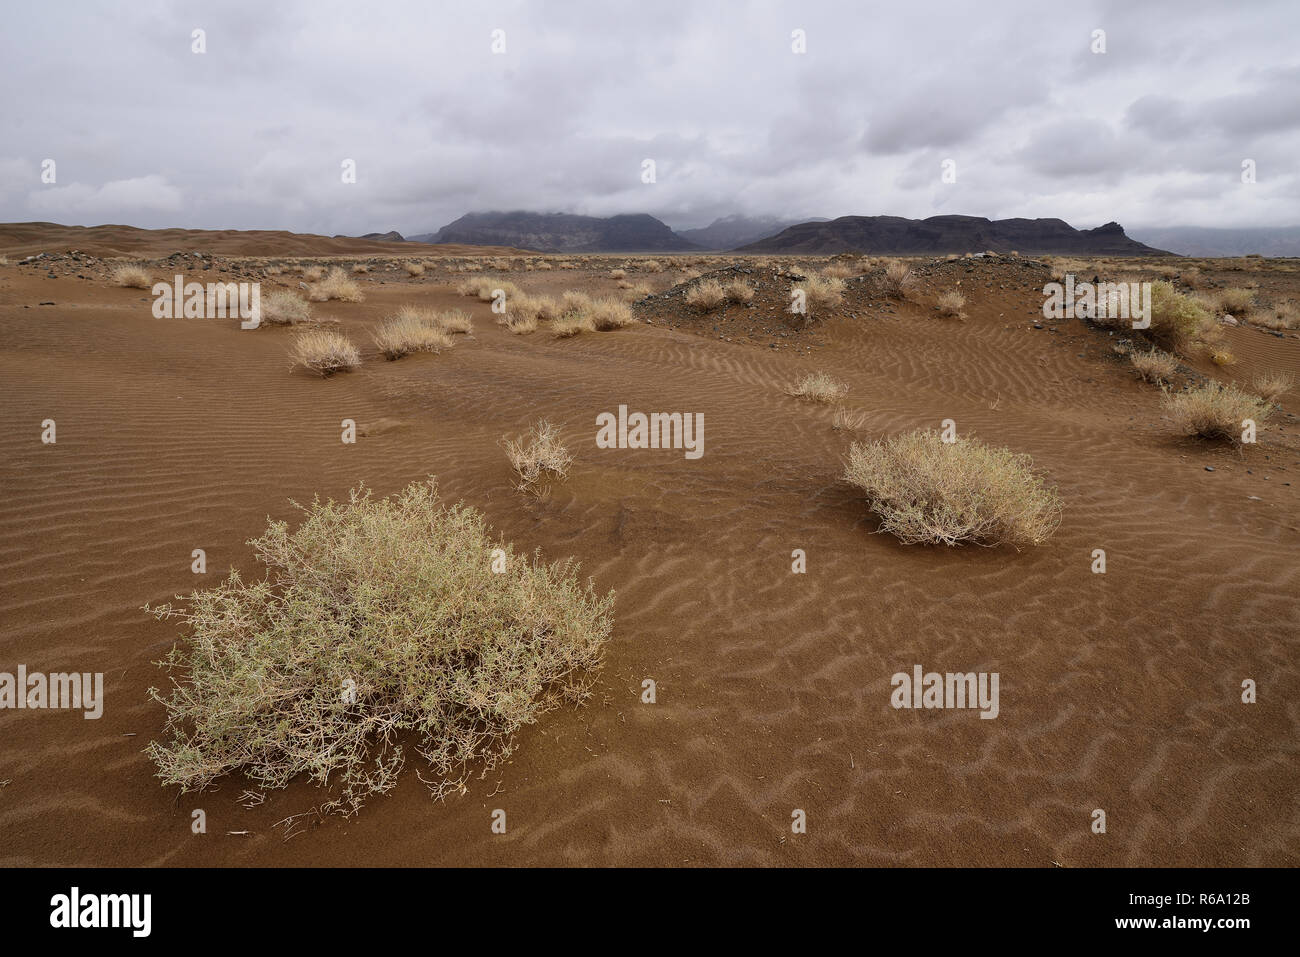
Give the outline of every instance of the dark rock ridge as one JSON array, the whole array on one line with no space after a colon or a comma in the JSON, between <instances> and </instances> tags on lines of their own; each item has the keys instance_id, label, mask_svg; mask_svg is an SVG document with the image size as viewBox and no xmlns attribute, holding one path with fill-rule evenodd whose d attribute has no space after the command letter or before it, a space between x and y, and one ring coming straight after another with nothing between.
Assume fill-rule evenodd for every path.
<instances>
[{"instance_id":1,"label":"dark rock ridge","mask_svg":"<svg viewBox=\"0 0 1300 957\"><path fill-rule=\"evenodd\" d=\"M784 254L831 254L849 251L875 255L929 255L989 251L1001 253L1015 251L1023 255L1048 255L1160 256L1173 254L1131 240L1118 223L1112 222L1091 230L1078 230L1059 219L1022 219L991 220L981 217L946 215L917 220L888 216L847 216L820 223L805 223L790 227L778 234L739 248L738 252Z\"/></svg>"},{"instance_id":2,"label":"dark rock ridge","mask_svg":"<svg viewBox=\"0 0 1300 957\"><path fill-rule=\"evenodd\" d=\"M432 241L439 243L506 246L561 253L615 252L661 252L700 249L697 245L677 235L663 222L647 214L627 214L603 218L561 213L514 212L470 213L443 227Z\"/></svg>"}]
</instances>

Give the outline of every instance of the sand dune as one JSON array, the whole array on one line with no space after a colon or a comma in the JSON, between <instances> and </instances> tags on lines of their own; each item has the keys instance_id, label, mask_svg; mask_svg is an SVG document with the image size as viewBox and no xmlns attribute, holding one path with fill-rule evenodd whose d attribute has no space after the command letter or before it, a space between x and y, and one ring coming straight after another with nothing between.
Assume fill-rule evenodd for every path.
<instances>
[{"instance_id":1,"label":"sand dune","mask_svg":"<svg viewBox=\"0 0 1300 957\"><path fill-rule=\"evenodd\" d=\"M1035 330L1043 298L1029 275L968 283L967 321L949 321L912 302L828 317L794 347L721 341L707 320L691 330L645 325L567 340L509 334L484 304L455 295L453 277L369 276L364 303L319 305L365 353L360 371L322 381L288 370L289 329L239 330L236 320L154 320L144 291L0 266L0 364L5 412L0 448L6 494L0 510L0 656L7 667L104 671L107 705L98 722L71 713L8 711L0 744L0 861L6 864L248 865L465 864L1295 865L1300 858L1297 692L1300 688L1300 519L1294 394L1257 445L1240 451L1177 436L1163 419L1158 394L1112 357L1110 337L1075 320ZM341 497L360 480L384 495L434 473L448 498L471 502L518 548L577 558L600 590L617 589L616 625L593 704L551 714L521 734L516 756L461 797L436 805L412 773L354 820L329 819L286 838L276 823L319 802L317 789L299 783L246 810L238 775L207 792L180 796L159 786L142 748L161 731L162 711L146 694L166 676L152 664L178 637L139 609L204 584L189 570L192 549L207 550L209 584L231 567L256 575L245 541L313 494ZM817 368L843 380L872 437L955 419L961 429L1032 455L1067 503L1060 531L1039 550L907 547L882 534L856 492L838 480L849 436L832 428L832 412L785 395L789 382ZM0 226L0 253L63 249L134 257L194 248L227 255L407 255L391 244L274 233L214 233ZM1001 715L892 710L889 677L916 665L1001 673ZM367 335L389 309L408 301L472 311L475 332L447 352L383 362ZM618 407L705 413L706 455L595 448L595 416ZM547 500L519 495L497 440L544 415L559 425L576 462ZM1300 373L1300 339L1235 328L1228 333L1238 366L1199 371L1246 380L1261 369ZM615 290L600 262L583 271L510 275L525 288ZM362 426L356 446L339 442L342 418ZM58 420L57 446L38 441L43 419ZM192 809L206 809L209 834L190 834ZM808 834L790 835L792 809L808 812ZM1089 833L1092 809L1107 810L1108 834ZM1259 704L1241 704L1240 682L1258 681ZM508 810L508 834L490 832L492 809ZM658 704L640 703L642 679L658 682ZM1094 548L1107 550L1108 574L1090 573ZM793 548L807 551L808 574L791 574ZM667 274L643 277L659 292L676 280Z\"/></svg>"}]
</instances>

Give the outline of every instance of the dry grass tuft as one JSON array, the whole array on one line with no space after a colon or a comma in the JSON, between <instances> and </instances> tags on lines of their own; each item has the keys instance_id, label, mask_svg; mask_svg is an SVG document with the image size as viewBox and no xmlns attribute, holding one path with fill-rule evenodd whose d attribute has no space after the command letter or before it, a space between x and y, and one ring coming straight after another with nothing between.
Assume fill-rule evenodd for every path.
<instances>
[{"instance_id":1,"label":"dry grass tuft","mask_svg":"<svg viewBox=\"0 0 1300 957\"><path fill-rule=\"evenodd\" d=\"M866 413L859 411L851 411L843 407L837 407L832 419L832 428L837 431L859 432L863 430L867 418Z\"/></svg>"},{"instance_id":2,"label":"dry grass tuft","mask_svg":"<svg viewBox=\"0 0 1300 957\"><path fill-rule=\"evenodd\" d=\"M636 321L629 306L620 300L606 297L602 297L593 301L584 311L586 316L590 319L594 328L598 331L608 331L624 327L635 323Z\"/></svg>"},{"instance_id":3,"label":"dry grass tuft","mask_svg":"<svg viewBox=\"0 0 1300 957\"><path fill-rule=\"evenodd\" d=\"M116 286L128 288L149 289L152 285L152 278L149 272L139 265L116 265L111 274L111 281Z\"/></svg>"},{"instance_id":4,"label":"dry grass tuft","mask_svg":"<svg viewBox=\"0 0 1300 957\"><path fill-rule=\"evenodd\" d=\"M290 354L293 364L326 377L342 371L352 371L360 365L360 355L355 346L341 334L331 331L319 329L312 329L299 334L294 341Z\"/></svg>"},{"instance_id":5,"label":"dry grass tuft","mask_svg":"<svg viewBox=\"0 0 1300 957\"><path fill-rule=\"evenodd\" d=\"M550 328L554 338L570 338L585 333L590 333L596 331L594 322L590 314L586 311L569 313L551 323Z\"/></svg>"},{"instance_id":6,"label":"dry grass tuft","mask_svg":"<svg viewBox=\"0 0 1300 957\"><path fill-rule=\"evenodd\" d=\"M965 298L961 293L954 290L941 294L936 301L940 314L945 316L962 317L962 309L966 302Z\"/></svg>"},{"instance_id":7,"label":"dry grass tuft","mask_svg":"<svg viewBox=\"0 0 1300 957\"><path fill-rule=\"evenodd\" d=\"M1140 378L1144 381L1154 383L1162 383L1170 381L1177 371L1177 359L1170 354L1151 347L1148 351L1133 350L1128 353L1131 364Z\"/></svg>"},{"instance_id":8,"label":"dry grass tuft","mask_svg":"<svg viewBox=\"0 0 1300 957\"><path fill-rule=\"evenodd\" d=\"M944 444L939 431L919 430L880 441L851 444L843 479L865 492L870 507L881 519L881 531L891 532L905 544L957 544L968 542L986 545L1010 544L1016 547L1043 544L1060 525L1060 496L1035 472L1030 456L986 445L970 437Z\"/></svg>"},{"instance_id":9,"label":"dry grass tuft","mask_svg":"<svg viewBox=\"0 0 1300 957\"><path fill-rule=\"evenodd\" d=\"M718 307L727 299L727 295L721 284L715 280L706 280L695 285L685 293L685 302L692 307L705 311Z\"/></svg>"},{"instance_id":10,"label":"dry grass tuft","mask_svg":"<svg viewBox=\"0 0 1300 957\"><path fill-rule=\"evenodd\" d=\"M914 283L914 278L910 266L904 262L896 260L888 263L885 269L882 286L883 291L886 296L892 298L903 298Z\"/></svg>"},{"instance_id":11,"label":"dry grass tuft","mask_svg":"<svg viewBox=\"0 0 1300 957\"><path fill-rule=\"evenodd\" d=\"M512 753L514 732L563 702L581 702L589 696L589 670L598 666L612 626L613 593L599 598L569 562L550 565L514 555L510 546L495 539L481 514L466 505L444 506L432 481L411 485L394 498L375 501L363 486L342 502L313 500L296 531L277 521L249 545L267 569L266 580L246 584L235 572L222 584L187 596L185 608L148 608L157 617L182 619L184 637L159 664L181 674L166 696L152 688L149 694L166 708L165 740L151 742L148 751L163 784L189 791L206 788L225 774L242 770L260 788L282 788L300 776L336 790L320 811L355 814L370 796L391 790L405 761L401 742L408 737L433 771L425 780L436 798L463 791L471 770L491 769ZM494 549L505 567L495 574Z\"/></svg>"},{"instance_id":12,"label":"dry grass tuft","mask_svg":"<svg viewBox=\"0 0 1300 957\"><path fill-rule=\"evenodd\" d=\"M320 302L334 300L349 302L361 302L364 297L359 284L349 278L340 267L332 267L327 275L312 284L308 292L308 298L312 301Z\"/></svg>"},{"instance_id":13,"label":"dry grass tuft","mask_svg":"<svg viewBox=\"0 0 1300 957\"><path fill-rule=\"evenodd\" d=\"M1257 424L1262 423L1271 410L1270 404L1263 399L1238 389L1235 385L1224 385L1211 379L1207 384L1175 393L1166 391L1162 398L1165 409L1179 431L1209 439L1224 439L1240 442L1244 420L1251 419Z\"/></svg>"},{"instance_id":14,"label":"dry grass tuft","mask_svg":"<svg viewBox=\"0 0 1300 957\"><path fill-rule=\"evenodd\" d=\"M626 269L617 268L610 271L609 278L616 279L625 279L627 275Z\"/></svg>"},{"instance_id":15,"label":"dry grass tuft","mask_svg":"<svg viewBox=\"0 0 1300 957\"><path fill-rule=\"evenodd\" d=\"M411 262L405 265L405 269L409 277L419 277L425 275L425 268L423 264Z\"/></svg>"},{"instance_id":16,"label":"dry grass tuft","mask_svg":"<svg viewBox=\"0 0 1300 957\"><path fill-rule=\"evenodd\" d=\"M1184 351L1196 342L1206 337L1215 326L1214 315L1192 296L1178 293L1168 281L1158 281L1152 284L1151 309L1151 323L1148 335L1171 351Z\"/></svg>"},{"instance_id":17,"label":"dry grass tuft","mask_svg":"<svg viewBox=\"0 0 1300 957\"><path fill-rule=\"evenodd\" d=\"M272 290L261 302L261 320L266 323L291 325L309 320L311 312L311 305L292 292L282 290Z\"/></svg>"},{"instance_id":18,"label":"dry grass tuft","mask_svg":"<svg viewBox=\"0 0 1300 957\"><path fill-rule=\"evenodd\" d=\"M753 298L755 294L755 290L745 281L737 279L730 283L725 288L725 292L728 299L737 303L749 303Z\"/></svg>"},{"instance_id":19,"label":"dry grass tuft","mask_svg":"<svg viewBox=\"0 0 1300 957\"><path fill-rule=\"evenodd\" d=\"M788 395L810 401L829 404L841 401L848 392L848 386L821 371L805 375L796 384L786 391Z\"/></svg>"},{"instance_id":20,"label":"dry grass tuft","mask_svg":"<svg viewBox=\"0 0 1300 957\"><path fill-rule=\"evenodd\" d=\"M1286 394L1293 388L1295 382L1294 377L1280 373L1266 373L1255 378L1252 383L1252 388L1262 399L1271 404L1276 404L1281 397Z\"/></svg>"},{"instance_id":21,"label":"dry grass tuft","mask_svg":"<svg viewBox=\"0 0 1300 957\"><path fill-rule=\"evenodd\" d=\"M1217 299L1218 306L1221 311L1240 316L1249 310L1254 302L1255 294L1253 290L1237 287L1222 290L1218 292Z\"/></svg>"},{"instance_id":22,"label":"dry grass tuft","mask_svg":"<svg viewBox=\"0 0 1300 957\"><path fill-rule=\"evenodd\" d=\"M536 483L546 474L559 479L566 477L572 457L560 441L558 430L544 418L532 427L528 435L517 439L503 438L501 443L512 466L519 475L523 486L530 486Z\"/></svg>"},{"instance_id":23,"label":"dry grass tuft","mask_svg":"<svg viewBox=\"0 0 1300 957\"><path fill-rule=\"evenodd\" d=\"M414 308L407 307L394 316L385 320L373 333L374 343L388 360L392 361L414 352L431 352L436 354L453 346L453 339L439 326L436 313L432 315Z\"/></svg>"},{"instance_id":24,"label":"dry grass tuft","mask_svg":"<svg viewBox=\"0 0 1300 957\"><path fill-rule=\"evenodd\" d=\"M1221 367L1235 364L1237 360L1231 352L1224 349L1211 349L1209 352L1210 361L1215 365Z\"/></svg>"},{"instance_id":25,"label":"dry grass tuft","mask_svg":"<svg viewBox=\"0 0 1300 957\"><path fill-rule=\"evenodd\" d=\"M1300 306L1290 302L1285 302L1266 309L1260 309L1250 314L1248 318L1251 323L1275 331L1282 331L1300 329Z\"/></svg>"}]
</instances>

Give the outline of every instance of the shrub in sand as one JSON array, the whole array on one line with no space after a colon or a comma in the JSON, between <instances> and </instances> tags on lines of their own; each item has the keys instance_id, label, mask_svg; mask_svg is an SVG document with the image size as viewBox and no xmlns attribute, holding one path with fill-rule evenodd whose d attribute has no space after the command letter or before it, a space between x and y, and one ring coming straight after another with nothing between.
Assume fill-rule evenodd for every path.
<instances>
[{"instance_id":1,"label":"shrub in sand","mask_svg":"<svg viewBox=\"0 0 1300 957\"><path fill-rule=\"evenodd\" d=\"M323 329L312 329L301 333L296 337L290 352L292 364L326 377L341 371L352 371L360 365L360 355L355 346L341 334Z\"/></svg>"},{"instance_id":2,"label":"shrub in sand","mask_svg":"<svg viewBox=\"0 0 1300 957\"><path fill-rule=\"evenodd\" d=\"M787 390L788 395L816 402L829 404L839 402L848 393L848 387L823 372L816 372L804 376L794 386Z\"/></svg>"},{"instance_id":3,"label":"shrub in sand","mask_svg":"<svg viewBox=\"0 0 1300 957\"><path fill-rule=\"evenodd\" d=\"M327 275L312 284L308 292L308 298L316 302L334 300L349 302L360 302L364 298L359 285L348 277L340 267L333 267Z\"/></svg>"},{"instance_id":4,"label":"shrub in sand","mask_svg":"<svg viewBox=\"0 0 1300 957\"><path fill-rule=\"evenodd\" d=\"M753 298L755 294L755 290L746 282L742 280L735 280L725 287L726 296L730 300L737 303L749 303Z\"/></svg>"},{"instance_id":5,"label":"shrub in sand","mask_svg":"<svg viewBox=\"0 0 1300 957\"><path fill-rule=\"evenodd\" d=\"M452 347L453 341L450 335L439 328L435 319L408 312L404 314L400 313L382 322L372 335L375 344L388 360L395 360L411 353L419 351L436 353Z\"/></svg>"},{"instance_id":6,"label":"shrub in sand","mask_svg":"<svg viewBox=\"0 0 1300 957\"><path fill-rule=\"evenodd\" d=\"M837 431L843 431L858 432L862 430L866 421L866 413L861 411L851 411L843 407L838 407L832 419L832 428Z\"/></svg>"},{"instance_id":7,"label":"shrub in sand","mask_svg":"<svg viewBox=\"0 0 1300 957\"><path fill-rule=\"evenodd\" d=\"M940 295L936 301L939 313L945 316L960 317L966 301L964 296L960 292L954 291L949 291Z\"/></svg>"},{"instance_id":8,"label":"shrub in sand","mask_svg":"<svg viewBox=\"0 0 1300 957\"><path fill-rule=\"evenodd\" d=\"M664 267L661 262L654 260L647 260L639 264L641 268L647 272L656 273L660 273L664 271Z\"/></svg>"},{"instance_id":9,"label":"shrub in sand","mask_svg":"<svg viewBox=\"0 0 1300 957\"><path fill-rule=\"evenodd\" d=\"M470 334L472 330L472 318L459 308L437 312L433 321L440 330L448 334Z\"/></svg>"},{"instance_id":10,"label":"shrub in sand","mask_svg":"<svg viewBox=\"0 0 1300 957\"><path fill-rule=\"evenodd\" d=\"M920 430L874 442L852 443L843 479L866 493L868 505L881 518L881 531L892 533L906 544L985 544L1037 545L1046 541L1060 524L1060 496L1037 475L1029 456L986 445L968 436L946 444L937 430Z\"/></svg>"},{"instance_id":11,"label":"shrub in sand","mask_svg":"<svg viewBox=\"0 0 1300 957\"><path fill-rule=\"evenodd\" d=\"M261 322L272 324L289 325L306 321L310 318L311 308L310 304L291 292L284 290L273 290L261 301Z\"/></svg>"},{"instance_id":12,"label":"shrub in sand","mask_svg":"<svg viewBox=\"0 0 1300 957\"><path fill-rule=\"evenodd\" d=\"M851 267L842 263L832 263L822 268L821 275L827 278L833 278L846 279L855 275L855 270Z\"/></svg>"},{"instance_id":13,"label":"shrub in sand","mask_svg":"<svg viewBox=\"0 0 1300 957\"><path fill-rule=\"evenodd\" d=\"M1209 357L1212 363L1220 367L1236 364L1236 357L1229 351L1225 349L1216 348L1209 351Z\"/></svg>"},{"instance_id":14,"label":"shrub in sand","mask_svg":"<svg viewBox=\"0 0 1300 957\"><path fill-rule=\"evenodd\" d=\"M589 307L592 301L591 297L584 293L572 290L567 290L561 295L560 308L560 314L565 315L582 311Z\"/></svg>"},{"instance_id":15,"label":"shrub in sand","mask_svg":"<svg viewBox=\"0 0 1300 957\"><path fill-rule=\"evenodd\" d=\"M296 531L281 520L249 543L267 571L265 580L248 584L235 572L221 585L189 595L181 610L169 605L146 609L160 618L181 618L186 634L159 664L174 672L168 695L149 689L167 711L164 739L147 748L163 784L201 790L226 773L241 771L261 788L281 788L300 775L335 791L320 811L354 814L370 796L391 790L404 763L403 743L412 742L433 773L422 777L436 798L465 789L471 766L489 769L512 753L514 732L565 701L578 703L589 697L590 670L598 666L612 627L613 592L599 598L570 562L548 565L514 554L509 545L494 538L482 515L466 505L444 506L433 482L411 485L396 497L375 501L363 486L342 503L313 501ZM504 551L504 572L495 573L492 551Z\"/></svg>"},{"instance_id":16,"label":"shrub in sand","mask_svg":"<svg viewBox=\"0 0 1300 957\"><path fill-rule=\"evenodd\" d=\"M320 280L325 276L325 272L324 268L319 266L305 267L300 266L299 268L304 278L310 282L315 282Z\"/></svg>"},{"instance_id":17,"label":"shrub in sand","mask_svg":"<svg viewBox=\"0 0 1300 957\"><path fill-rule=\"evenodd\" d=\"M422 264L413 262L411 263L407 263L404 267L409 277L419 277L425 275L425 268Z\"/></svg>"},{"instance_id":18,"label":"shrub in sand","mask_svg":"<svg viewBox=\"0 0 1300 957\"><path fill-rule=\"evenodd\" d=\"M515 439L503 436L502 445L508 458L524 485L531 485L539 481L545 474L561 479L565 477L573 458L560 441L558 430L546 420L541 420L530 429L530 435Z\"/></svg>"},{"instance_id":19,"label":"shrub in sand","mask_svg":"<svg viewBox=\"0 0 1300 957\"><path fill-rule=\"evenodd\" d=\"M1268 373L1255 378L1252 383L1252 387L1259 396L1270 404L1274 404L1294 386L1294 378L1288 375L1277 373Z\"/></svg>"},{"instance_id":20,"label":"shrub in sand","mask_svg":"<svg viewBox=\"0 0 1300 957\"><path fill-rule=\"evenodd\" d=\"M808 306L813 310L832 307L841 304L845 287L844 279L818 276L811 276L800 285L804 290Z\"/></svg>"},{"instance_id":21,"label":"shrub in sand","mask_svg":"<svg viewBox=\"0 0 1300 957\"><path fill-rule=\"evenodd\" d=\"M727 300L727 295L721 284L714 280L706 280L691 287L685 294L685 302L692 307L705 311L715 308Z\"/></svg>"},{"instance_id":22,"label":"shrub in sand","mask_svg":"<svg viewBox=\"0 0 1300 957\"><path fill-rule=\"evenodd\" d=\"M593 300L583 311L590 319L594 328L598 331L609 331L630 325L636 322L629 306L625 303L616 299L605 297Z\"/></svg>"},{"instance_id":23,"label":"shrub in sand","mask_svg":"<svg viewBox=\"0 0 1300 957\"><path fill-rule=\"evenodd\" d=\"M1224 439L1240 442L1246 418L1261 424L1271 411L1271 405L1265 400L1241 390L1234 385L1223 385L1213 379L1203 385L1175 393L1166 390L1162 398L1165 410L1180 432L1210 439Z\"/></svg>"},{"instance_id":24,"label":"shrub in sand","mask_svg":"<svg viewBox=\"0 0 1300 957\"><path fill-rule=\"evenodd\" d=\"M1235 315L1242 315L1250 309L1256 296L1253 290L1238 287L1221 290L1217 296L1217 302L1220 310Z\"/></svg>"},{"instance_id":25,"label":"shrub in sand","mask_svg":"<svg viewBox=\"0 0 1300 957\"><path fill-rule=\"evenodd\" d=\"M1178 293L1168 281L1152 282L1151 297L1151 312L1149 336L1172 351L1182 351L1207 335L1214 326L1214 317L1203 305L1190 295Z\"/></svg>"},{"instance_id":26,"label":"shrub in sand","mask_svg":"<svg viewBox=\"0 0 1300 957\"><path fill-rule=\"evenodd\" d=\"M1177 359L1169 353L1153 348L1145 351L1134 350L1129 352L1129 361L1141 380L1153 383L1168 382L1177 371Z\"/></svg>"},{"instance_id":27,"label":"shrub in sand","mask_svg":"<svg viewBox=\"0 0 1300 957\"><path fill-rule=\"evenodd\" d=\"M111 279L113 284L120 287L146 289L152 286L152 277L146 270L137 265L119 265L112 270Z\"/></svg>"},{"instance_id":28,"label":"shrub in sand","mask_svg":"<svg viewBox=\"0 0 1300 957\"><path fill-rule=\"evenodd\" d=\"M895 260L889 262L886 266L881 285L883 293L888 297L895 298L902 298L914 282L910 266L904 262Z\"/></svg>"},{"instance_id":29,"label":"shrub in sand","mask_svg":"<svg viewBox=\"0 0 1300 957\"><path fill-rule=\"evenodd\" d=\"M352 272L359 275L368 274L369 270L368 266L364 264L355 264L352 268Z\"/></svg>"},{"instance_id":30,"label":"shrub in sand","mask_svg":"<svg viewBox=\"0 0 1300 957\"><path fill-rule=\"evenodd\" d=\"M1252 323L1274 331L1280 331L1300 328L1300 308L1294 303L1287 302L1276 304L1270 308L1254 310L1247 318Z\"/></svg>"},{"instance_id":31,"label":"shrub in sand","mask_svg":"<svg viewBox=\"0 0 1300 957\"><path fill-rule=\"evenodd\" d=\"M551 323L550 327L552 334L555 338L569 338L582 334L596 331L595 325L591 316L587 311L568 313Z\"/></svg>"},{"instance_id":32,"label":"shrub in sand","mask_svg":"<svg viewBox=\"0 0 1300 957\"><path fill-rule=\"evenodd\" d=\"M625 269L617 268L610 271L609 277L613 279L625 279L627 274Z\"/></svg>"},{"instance_id":33,"label":"shrub in sand","mask_svg":"<svg viewBox=\"0 0 1300 957\"><path fill-rule=\"evenodd\" d=\"M516 334L527 334L536 330L538 326L538 318L534 315L517 315L513 316L507 316L505 324L511 333Z\"/></svg>"}]
</instances>

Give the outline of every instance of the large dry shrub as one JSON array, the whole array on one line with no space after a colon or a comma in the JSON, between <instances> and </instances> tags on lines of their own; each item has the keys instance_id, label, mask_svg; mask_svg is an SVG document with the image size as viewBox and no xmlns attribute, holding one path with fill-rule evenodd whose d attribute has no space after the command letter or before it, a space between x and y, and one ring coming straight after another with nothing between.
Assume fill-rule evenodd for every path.
<instances>
[{"instance_id":1,"label":"large dry shrub","mask_svg":"<svg viewBox=\"0 0 1300 957\"><path fill-rule=\"evenodd\" d=\"M603 297L594 300L584 311L597 331L608 331L634 324L636 320L628 304L613 298Z\"/></svg>"},{"instance_id":2,"label":"large dry shrub","mask_svg":"<svg viewBox=\"0 0 1300 957\"><path fill-rule=\"evenodd\" d=\"M881 531L891 532L906 544L922 543L955 545L966 542L988 545L1007 543L1017 546L1042 544L1059 526L1061 509L1059 494L1038 476L1028 455L986 445L969 436L946 444L937 430L919 430L878 441L851 444L844 479L865 492L870 508L881 518Z\"/></svg>"},{"instance_id":3,"label":"large dry shrub","mask_svg":"<svg viewBox=\"0 0 1300 957\"><path fill-rule=\"evenodd\" d=\"M891 298L903 298L914 283L910 265L900 260L894 260L887 263L881 282L881 288L884 295Z\"/></svg>"},{"instance_id":4,"label":"large dry shrub","mask_svg":"<svg viewBox=\"0 0 1300 957\"><path fill-rule=\"evenodd\" d=\"M131 264L123 264L114 267L110 277L113 284L120 287L146 289L150 288L152 284L152 278L149 272L140 266Z\"/></svg>"},{"instance_id":5,"label":"large dry shrub","mask_svg":"<svg viewBox=\"0 0 1300 957\"><path fill-rule=\"evenodd\" d=\"M685 293L685 302L689 305L704 311L715 308L727 300L727 295L723 287L718 281L709 279L696 284Z\"/></svg>"},{"instance_id":6,"label":"large dry shrub","mask_svg":"<svg viewBox=\"0 0 1300 957\"><path fill-rule=\"evenodd\" d=\"M290 351L292 364L325 377L344 371L352 371L360 365L360 354L354 345L342 334L322 329L311 329L297 335Z\"/></svg>"},{"instance_id":7,"label":"large dry shrub","mask_svg":"<svg viewBox=\"0 0 1300 957\"><path fill-rule=\"evenodd\" d=\"M819 276L811 276L799 285L804 289L807 303L811 310L816 310L841 305L846 285L843 279L839 278Z\"/></svg>"},{"instance_id":8,"label":"large dry shrub","mask_svg":"<svg viewBox=\"0 0 1300 957\"><path fill-rule=\"evenodd\" d=\"M307 321L311 314L311 305L292 292L285 290L272 290L261 302L261 320L266 323L290 325Z\"/></svg>"},{"instance_id":9,"label":"large dry shrub","mask_svg":"<svg viewBox=\"0 0 1300 957\"><path fill-rule=\"evenodd\" d=\"M364 487L352 491L346 503L313 501L297 531L281 520L249 543L268 571L265 580L246 584L235 571L222 585L193 593L182 611L169 605L149 610L160 617L179 617L187 625L184 638L161 663L173 672L170 694L150 693L167 708L166 740L149 744L163 784L201 790L226 773L241 770L261 787L281 788L300 775L339 791L322 809L354 814L370 795L390 790L404 761L403 739L412 739L433 770L432 780L422 776L436 797L464 789L472 762L490 768L512 752L514 732L563 700L582 700L587 694L587 671L599 664L612 624L613 593L598 598L569 562L549 566L513 554L509 545L493 540L482 515L466 505L443 506L433 482L413 484L393 498L376 501Z\"/></svg>"},{"instance_id":10,"label":"large dry shrub","mask_svg":"<svg viewBox=\"0 0 1300 957\"><path fill-rule=\"evenodd\" d=\"M1214 315L1191 295L1178 293L1168 281L1152 282L1150 328L1147 332L1151 338L1173 351L1185 351L1194 343L1203 338L1214 328Z\"/></svg>"},{"instance_id":11,"label":"large dry shrub","mask_svg":"<svg viewBox=\"0 0 1300 957\"><path fill-rule=\"evenodd\" d=\"M372 334L374 342L387 359L395 360L411 353L420 351L436 353L452 347L453 341L450 335L439 327L435 316L422 315L413 310L386 319Z\"/></svg>"},{"instance_id":12,"label":"large dry shrub","mask_svg":"<svg viewBox=\"0 0 1300 957\"><path fill-rule=\"evenodd\" d=\"M317 302L335 300L350 302L360 302L364 297L359 284L352 280L340 267L332 267L327 275L312 284L308 292L308 299Z\"/></svg>"},{"instance_id":13,"label":"large dry shrub","mask_svg":"<svg viewBox=\"0 0 1300 957\"><path fill-rule=\"evenodd\" d=\"M1250 419L1259 425L1271 413L1271 407L1268 402L1231 384L1224 385L1215 380L1209 380L1205 384L1177 392L1166 391L1162 397L1165 411L1182 433L1213 439L1223 439L1240 442L1245 420Z\"/></svg>"},{"instance_id":14,"label":"large dry shrub","mask_svg":"<svg viewBox=\"0 0 1300 957\"><path fill-rule=\"evenodd\" d=\"M1132 366L1142 380L1153 383L1167 382L1173 377L1177 370L1177 361L1175 357L1168 353L1151 347L1151 350L1133 350L1129 352L1129 359Z\"/></svg>"}]
</instances>

